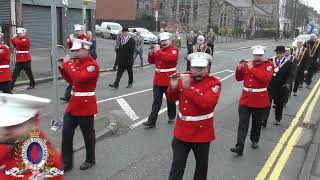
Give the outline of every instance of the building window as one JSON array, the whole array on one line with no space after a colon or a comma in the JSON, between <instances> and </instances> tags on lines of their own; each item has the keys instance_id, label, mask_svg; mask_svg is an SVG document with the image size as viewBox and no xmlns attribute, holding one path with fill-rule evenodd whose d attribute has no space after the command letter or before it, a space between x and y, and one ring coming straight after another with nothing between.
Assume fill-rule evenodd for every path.
<instances>
[{"instance_id":1,"label":"building window","mask_svg":"<svg viewBox=\"0 0 320 180\"><path fill-rule=\"evenodd\" d=\"M220 20L220 27L226 27L227 23L227 17L225 13L221 13Z\"/></svg>"},{"instance_id":2,"label":"building window","mask_svg":"<svg viewBox=\"0 0 320 180\"><path fill-rule=\"evenodd\" d=\"M145 11L150 11L150 4L146 3L144 7Z\"/></svg>"}]
</instances>

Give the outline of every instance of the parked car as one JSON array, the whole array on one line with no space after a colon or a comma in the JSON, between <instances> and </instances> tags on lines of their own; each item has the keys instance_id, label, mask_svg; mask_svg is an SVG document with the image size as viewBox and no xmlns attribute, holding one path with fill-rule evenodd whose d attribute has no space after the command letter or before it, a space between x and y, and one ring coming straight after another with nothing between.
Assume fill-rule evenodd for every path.
<instances>
[{"instance_id":1,"label":"parked car","mask_svg":"<svg viewBox=\"0 0 320 180\"><path fill-rule=\"evenodd\" d=\"M142 37L144 38L144 43L147 44L155 44L159 41L158 40L157 36L152 33L147 29L143 28L139 28L140 27L136 28L129 28L130 34L132 33L133 29L135 29L135 30L140 32Z\"/></svg>"},{"instance_id":2,"label":"parked car","mask_svg":"<svg viewBox=\"0 0 320 180\"><path fill-rule=\"evenodd\" d=\"M96 32L96 36L102 36L102 34L101 27L99 25L95 25Z\"/></svg>"},{"instance_id":3,"label":"parked car","mask_svg":"<svg viewBox=\"0 0 320 180\"><path fill-rule=\"evenodd\" d=\"M122 27L119 23L109 22L102 22L101 27L102 37L106 38L115 39L116 39L116 38L118 34L122 29Z\"/></svg>"},{"instance_id":4,"label":"parked car","mask_svg":"<svg viewBox=\"0 0 320 180\"><path fill-rule=\"evenodd\" d=\"M309 34L302 34L298 35L295 39L294 37L294 41L292 43L292 47L296 47L297 45L297 40L303 40L303 44L304 43L309 40L310 40L311 35Z\"/></svg>"}]
</instances>

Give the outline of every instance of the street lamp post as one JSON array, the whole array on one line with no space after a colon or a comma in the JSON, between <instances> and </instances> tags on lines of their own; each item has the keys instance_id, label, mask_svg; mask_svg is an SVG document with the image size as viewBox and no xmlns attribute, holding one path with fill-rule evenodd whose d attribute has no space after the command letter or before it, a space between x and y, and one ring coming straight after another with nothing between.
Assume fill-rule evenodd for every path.
<instances>
[{"instance_id":1,"label":"street lamp post","mask_svg":"<svg viewBox=\"0 0 320 180\"><path fill-rule=\"evenodd\" d=\"M83 30L85 33L87 28L86 24L87 20L86 19L86 11L88 4L88 0L83 0L82 9L82 18Z\"/></svg>"},{"instance_id":2,"label":"street lamp post","mask_svg":"<svg viewBox=\"0 0 320 180\"><path fill-rule=\"evenodd\" d=\"M56 6L56 0L51 0L51 30L52 38L51 43L52 41L51 54L51 59L53 74L53 88L54 92L53 105L53 118L54 118L51 123L51 129L55 131L59 128L61 124L59 119L58 104L58 96L57 77L57 60L56 62L57 56L56 58L57 52L57 25Z\"/></svg>"},{"instance_id":3,"label":"street lamp post","mask_svg":"<svg viewBox=\"0 0 320 180\"><path fill-rule=\"evenodd\" d=\"M156 37L158 34L158 11L155 11L156 27Z\"/></svg>"}]
</instances>

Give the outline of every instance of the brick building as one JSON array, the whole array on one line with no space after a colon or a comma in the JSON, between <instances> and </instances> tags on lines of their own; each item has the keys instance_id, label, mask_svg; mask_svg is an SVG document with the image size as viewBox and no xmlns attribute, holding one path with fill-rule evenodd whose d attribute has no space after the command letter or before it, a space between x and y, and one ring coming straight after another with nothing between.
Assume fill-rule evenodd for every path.
<instances>
[{"instance_id":1,"label":"brick building","mask_svg":"<svg viewBox=\"0 0 320 180\"><path fill-rule=\"evenodd\" d=\"M137 3L136 0L119 0L115 1L111 0L97 0L96 3L96 17L97 21L119 20L135 20Z\"/></svg>"},{"instance_id":2,"label":"brick building","mask_svg":"<svg viewBox=\"0 0 320 180\"><path fill-rule=\"evenodd\" d=\"M166 26L169 31L175 30L178 28L182 31L194 30L198 30L206 32L208 28L214 26L219 27L223 27L229 29L233 29L236 27L247 27L253 14L259 18L263 18L269 21L272 15L258 6L251 7L251 0L138 0L137 5L138 9L142 9L152 14L155 10L159 10L160 21L164 22L160 24Z\"/></svg>"}]
</instances>

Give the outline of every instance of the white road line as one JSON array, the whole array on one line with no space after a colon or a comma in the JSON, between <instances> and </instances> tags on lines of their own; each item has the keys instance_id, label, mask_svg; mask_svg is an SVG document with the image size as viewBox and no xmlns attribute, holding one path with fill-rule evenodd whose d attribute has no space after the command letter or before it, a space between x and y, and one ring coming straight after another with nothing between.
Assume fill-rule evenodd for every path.
<instances>
[{"instance_id":1,"label":"white road line","mask_svg":"<svg viewBox=\"0 0 320 180\"><path fill-rule=\"evenodd\" d=\"M136 115L136 114L132 109L129 104L124 100L126 99L120 98L118 99L117 100L117 101L121 107L129 117L132 121L134 121L140 118Z\"/></svg>"},{"instance_id":2,"label":"white road line","mask_svg":"<svg viewBox=\"0 0 320 180\"><path fill-rule=\"evenodd\" d=\"M129 96L138 94L143 93L149 91L153 90L151 89L153 88L148 88L150 89L147 89L131 93L122 95L120 96L110 98L98 101L97 103L99 104L105 102L121 98ZM232 71L233 72L232 70L231 70L228 69L224 70L212 73L213 74L219 74L224 72L228 72Z\"/></svg>"},{"instance_id":3,"label":"white road line","mask_svg":"<svg viewBox=\"0 0 320 180\"><path fill-rule=\"evenodd\" d=\"M120 96L115 97L102 100L101 100L97 102L98 104L101 103L109 101L116 99L117 99L133 95L138 94L149 91L153 90L151 89L153 88L148 88L150 89L147 89L131 93L122 95Z\"/></svg>"},{"instance_id":4,"label":"white road line","mask_svg":"<svg viewBox=\"0 0 320 180\"><path fill-rule=\"evenodd\" d=\"M140 125L148 120L148 117L144 119L140 121L139 121L136 123L130 126L130 129L133 129ZM158 114L159 115L167 111L167 108L163 108L165 109L161 109Z\"/></svg>"},{"instance_id":5,"label":"white road line","mask_svg":"<svg viewBox=\"0 0 320 180\"><path fill-rule=\"evenodd\" d=\"M224 52L225 51L217 51L212 54L216 54Z\"/></svg>"},{"instance_id":6,"label":"white road line","mask_svg":"<svg viewBox=\"0 0 320 180\"><path fill-rule=\"evenodd\" d=\"M130 126L130 129L133 129L145 122L147 121L148 117ZM229 75L228 76L223 78L220 80L221 82L233 76L235 73L233 73ZM163 108L165 109L160 110L158 114L159 115L167 111L167 108ZM178 104L177 102L176 104Z\"/></svg>"},{"instance_id":7,"label":"white road line","mask_svg":"<svg viewBox=\"0 0 320 180\"><path fill-rule=\"evenodd\" d=\"M235 71L228 69L227 69L224 71L233 72Z\"/></svg>"},{"instance_id":8,"label":"white road line","mask_svg":"<svg viewBox=\"0 0 320 180\"><path fill-rule=\"evenodd\" d=\"M233 73L229 75L228 76L221 79L220 81L223 81L233 76L234 76L235 73Z\"/></svg>"}]
</instances>

